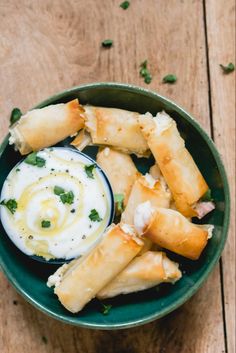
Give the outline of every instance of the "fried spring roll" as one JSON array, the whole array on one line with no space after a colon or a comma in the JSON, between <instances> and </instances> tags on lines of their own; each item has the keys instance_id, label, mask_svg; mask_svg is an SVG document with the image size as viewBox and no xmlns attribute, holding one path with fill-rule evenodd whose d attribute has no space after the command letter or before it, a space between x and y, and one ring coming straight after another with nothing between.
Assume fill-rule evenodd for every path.
<instances>
[{"instance_id":1,"label":"fried spring roll","mask_svg":"<svg viewBox=\"0 0 236 353\"><path fill-rule=\"evenodd\" d=\"M104 145L110 146L120 150L126 153L134 153L138 156L148 156L150 153L147 143L140 130L138 119L139 115L138 113L114 108L107 108L91 106L84 106L86 118L86 123L85 121L86 128L91 135L93 144Z\"/></svg>"},{"instance_id":2,"label":"fried spring roll","mask_svg":"<svg viewBox=\"0 0 236 353\"><path fill-rule=\"evenodd\" d=\"M186 148L184 141L180 135L177 128L176 123L173 119L164 112L158 114L154 119L150 113L139 117L140 127L143 134L146 139L148 144L163 175L173 195L177 209L184 215L187 217L192 217L197 215L196 209L194 209L197 202L206 192L208 190L208 186L190 154Z\"/></svg>"},{"instance_id":3,"label":"fried spring roll","mask_svg":"<svg viewBox=\"0 0 236 353\"><path fill-rule=\"evenodd\" d=\"M197 260L201 254L207 243L207 240L212 236L213 226L209 225L197 225L192 223L188 220L179 212L171 209L159 208L153 209L149 201L138 206L135 213L134 222L135 227L139 234L141 234L160 246L183 256L193 260Z\"/></svg>"},{"instance_id":4,"label":"fried spring roll","mask_svg":"<svg viewBox=\"0 0 236 353\"><path fill-rule=\"evenodd\" d=\"M156 180L152 178L150 174L147 173L145 176L141 176L137 179L132 188L125 211L122 214L122 222L130 224L134 224L134 213L137 206L142 203L149 200L153 207L161 207L168 208L170 203L171 195L163 180Z\"/></svg>"},{"instance_id":5,"label":"fried spring roll","mask_svg":"<svg viewBox=\"0 0 236 353\"><path fill-rule=\"evenodd\" d=\"M127 265L138 253L143 246L143 242L135 235L135 231L130 226L122 224L124 225L114 225L108 229L101 241L92 251L87 257L73 261L72 265L58 270L55 274L49 277L48 286L56 285L55 286L54 292L58 297L63 306L73 313L79 312L96 294L124 269ZM59 276L61 280L57 280Z\"/></svg>"},{"instance_id":6,"label":"fried spring roll","mask_svg":"<svg viewBox=\"0 0 236 353\"><path fill-rule=\"evenodd\" d=\"M150 288L164 282L174 283L181 278L181 272L178 268L178 264L172 261L167 257L165 253L159 252L148 251L140 256L132 260L125 269L121 272L106 286L99 292L98 291L97 298L102 299L113 297L122 294L126 294L143 290Z\"/></svg>"},{"instance_id":7,"label":"fried spring roll","mask_svg":"<svg viewBox=\"0 0 236 353\"><path fill-rule=\"evenodd\" d=\"M32 151L36 151L53 145L67 137L74 134L84 126L84 119L83 114L84 110L77 99L76 99L67 103L52 105L39 109L35 109L28 112L24 115L9 129L10 135L9 144L15 144L16 149L18 149L22 155L24 155Z\"/></svg>"},{"instance_id":8,"label":"fried spring roll","mask_svg":"<svg viewBox=\"0 0 236 353\"><path fill-rule=\"evenodd\" d=\"M105 172L110 180L111 184L114 194L124 194L124 206L126 206L132 186L137 179L140 174L130 156L119 151L107 147L99 150L97 157L97 162Z\"/></svg>"}]
</instances>

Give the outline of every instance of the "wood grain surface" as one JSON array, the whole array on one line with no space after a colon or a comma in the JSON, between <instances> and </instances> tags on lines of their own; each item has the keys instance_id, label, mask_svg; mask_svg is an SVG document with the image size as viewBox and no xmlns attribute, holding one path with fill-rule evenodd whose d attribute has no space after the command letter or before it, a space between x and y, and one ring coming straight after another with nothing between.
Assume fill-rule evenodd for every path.
<instances>
[{"instance_id":1,"label":"wood grain surface","mask_svg":"<svg viewBox=\"0 0 236 353\"><path fill-rule=\"evenodd\" d=\"M228 240L222 258L222 279L222 292L224 304L225 316L225 321L227 336L226 338L227 342L228 352L235 352L235 218L234 220L235 212L235 75L223 75L218 65L220 63L227 63L235 58L235 1L228 1L227 6L221 1L217 1L211 0L207 1L206 14L206 20L208 31L209 73L210 82L214 140L222 156L228 175L231 193L231 223Z\"/></svg>"},{"instance_id":2,"label":"wood grain surface","mask_svg":"<svg viewBox=\"0 0 236 353\"><path fill-rule=\"evenodd\" d=\"M234 0L210 0L131 0L130 8L125 11L118 7L121 1L109 0L66 0L0 0L0 138L7 134L9 113L15 105L25 111L48 96L66 88L88 82L111 81L135 84L149 88L177 102L193 115L209 133L213 133L216 142L227 168L230 183L233 189L235 175L233 143L234 135L234 103L234 74L223 75L218 64L234 61ZM235 275L233 225L229 241L224 252L222 261L215 269L199 292L181 308L162 319L140 327L118 331L95 331L68 326L47 317L25 302L11 287L4 276L0 273L0 353L26 353L31 352L44 353L111 353L234 353L235 299L234 295ZM139 64L147 58L153 78L152 83L147 86L139 76ZM169 73L177 74L178 80L175 85L162 84L162 77ZM108 38L114 39L114 46L109 49L101 48L101 41Z\"/></svg>"}]
</instances>

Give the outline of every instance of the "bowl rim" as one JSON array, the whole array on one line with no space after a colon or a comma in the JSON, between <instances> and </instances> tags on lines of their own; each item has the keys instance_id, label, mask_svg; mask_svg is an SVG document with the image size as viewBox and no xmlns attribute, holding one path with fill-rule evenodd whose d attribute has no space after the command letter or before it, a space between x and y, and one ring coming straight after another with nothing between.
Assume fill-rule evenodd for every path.
<instances>
[{"instance_id":1,"label":"bowl rim","mask_svg":"<svg viewBox=\"0 0 236 353\"><path fill-rule=\"evenodd\" d=\"M214 142L197 121L187 112L177 104L171 100L155 92L145 88L130 84L111 82L93 82L95 83L82 84L62 91L51 96L35 106L31 109L39 108L53 103L53 102L62 98L69 94L72 94L85 89L110 88L137 93L143 95L148 96L154 99L158 99L162 103L168 104L172 108L180 115L180 117L188 121L201 135L209 147L219 170L223 183L223 188L225 195L225 210L224 214L221 238L222 238L218 248L203 275L188 291L185 295L161 310L161 312L157 313L155 312L140 319L132 320L122 323L103 324L91 323L87 320L80 321L77 316L66 318L62 315L55 314L53 311L40 304L23 289L19 285L13 275L7 270L0 254L0 268L14 288L30 303L36 308L53 318L71 325L93 329L111 330L129 328L145 324L151 322L164 316L175 310L193 296L206 280L218 261L224 248L228 233L230 217L230 191L226 171L219 153ZM0 158L8 143L9 137L9 133L4 139L0 147Z\"/></svg>"},{"instance_id":2,"label":"bowl rim","mask_svg":"<svg viewBox=\"0 0 236 353\"><path fill-rule=\"evenodd\" d=\"M112 189L111 184L106 174L96 161L91 157L83 152L77 149L73 146L54 146L53 148L65 149L69 150L82 156L91 162L91 163L96 165L96 169L98 170L100 175L102 175L102 179L104 179L104 185L105 183L109 194L110 202L110 211L106 227L106 229L111 225L114 219L115 213L115 207L114 194ZM30 255L25 254L25 255L38 262L53 265L62 265L67 263L75 259L75 257L68 259L63 258L59 258L51 259L47 260L41 256L35 255L36 254ZM26 157L24 157L12 168L13 170L16 166L24 161ZM24 254L24 252L15 244L14 243L8 235L9 238L18 249ZM40 151L47 149L51 147L47 147L43 149ZM82 255L78 255L78 257L76 258L78 258ZM101 237L102 233L101 235L98 237Z\"/></svg>"}]
</instances>

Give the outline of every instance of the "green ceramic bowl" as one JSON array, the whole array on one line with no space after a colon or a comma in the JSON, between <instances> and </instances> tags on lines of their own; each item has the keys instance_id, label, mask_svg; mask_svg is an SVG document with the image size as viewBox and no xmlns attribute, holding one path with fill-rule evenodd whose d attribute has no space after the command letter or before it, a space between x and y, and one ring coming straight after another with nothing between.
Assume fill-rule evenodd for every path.
<instances>
[{"instance_id":1,"label":"green ceramic bowl","mask_svg":"<svg viewBox=\"0 0 236 353\"><path fill-rule=\"evenodd\" d=\"M123 84L109 83L95 83L72 88L56 95L37 105L38 108L51 104L66 102L78 97L81 103L126 109L144 113L148 111L154 114L164 108L176 121L181 134L186 141L186 145L210 186L216 205L216 209L204 218L204 222L214 224L215 228L213 237L209 242L201 257L198 261L191 261L168 252L169 257L178 261L183 272L183 278L174 285L164 285L138 293L121 296L103 302L113 306L108 315L102 315L100 302L94 300L90 303L78 314L72 314L63 308L53 293L46 285L47 277L56 270L56 265L49 265L35 261L20 252L9 239L0 224L0 266L11 283L24 298L40 310L52 317L67 323L80 326L99 329L115 329L135 326L143 324L164 316L177 308L190 298L201 286L215 266L221 254L226 240L229 221L230 203L229 191L226 174L220 157L213 142L195 120L185 111L169 100L155 93L141 88ZM8 143L7 136L0 147L0 190L7 175L11 169L22 157ZM153 159L133 158L140 172L145 173L154 162ZM93 147L84 151L95 158L97 148ZM64 140L60 145L68 145L68 140Z\"/></svg>"}]
</instances>

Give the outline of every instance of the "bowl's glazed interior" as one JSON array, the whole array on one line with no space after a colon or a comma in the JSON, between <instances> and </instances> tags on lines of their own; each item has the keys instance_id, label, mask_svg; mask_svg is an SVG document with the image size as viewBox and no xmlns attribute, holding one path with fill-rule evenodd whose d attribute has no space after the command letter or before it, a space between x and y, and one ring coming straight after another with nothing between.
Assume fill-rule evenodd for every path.
<instances>
[{"instance_id":1,"label":"bowl's glazed interior","mask_svg":"<svg viewBox=\"0 0 236 353\"><path fill-rule=\"evenodd\" d=\"M229 218L229 193L226 175L218 153L212 141L196 122L182 109L168 100L152 92L133 86L118 84L101 83L81 86L66 91L52 97L37 106L39 107L68 101L78 97L82 104L88 104L126 109L144 113L148 111L154 114L163 109L176 120L180 133L185 140L186 145L205 178L211 189L213 198L216 204L216 209L204 218L203 223L209 223L215 225L214 234L203 253L198 261L192 261L168 252L170 258L180 263L180 267L183 272L183 277L174 285L167 284L138 293L120 296L103 302L113 305L108 315L102 315L101 310L102 306L99 301L94 300L90 303L78 314L73 314L64 309L51 289L46 286L47 277L54 272L57 266L38 262L23 254L16 248L5 233L0 223L0 265L13 286L30 302L38 308L53 317L71 324L93 328L111 329L134 326L148 322L165 315L178 307L194 294L204 281L215 265L223 249L227 234ZM7 137L0 148L0 191L6 177L11 169L22 157L8 143ZM148 159L133 157L137 168L144 174L154 162L152 157ZM88 147L83 151L94 158L97 151L97 147ZM58 145L62 146L68 146L70 140L66 139Z\"/></svg>"}]
</instances>

